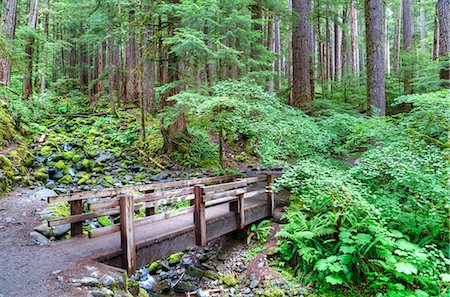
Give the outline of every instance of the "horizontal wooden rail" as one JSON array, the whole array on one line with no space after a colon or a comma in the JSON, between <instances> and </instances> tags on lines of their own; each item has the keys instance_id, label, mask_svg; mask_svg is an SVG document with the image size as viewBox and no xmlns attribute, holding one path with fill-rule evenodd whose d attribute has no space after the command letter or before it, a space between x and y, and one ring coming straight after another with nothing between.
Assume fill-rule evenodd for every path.
<instances>
[{"instance_id":1,"label":"horizontal wooden rail","mask_svg":"<svg viewBox=\"0 0 450 297\"><path fill-rule=\"evenodd\" d=\"M260 194L267 193L268 190L266 189L259 189L261 190L257 190L249 192L244 193L244 198L249 198Z\"/></svg>"},{"instance_id":2,"label":"horizontal wooden rail","mask_svg":"<svg viewBox=\"0 0 450 297\"><path fill-rule=\"evenodd\" d=\"M71 201L88 199L93 198L98 198L107 197L125 194L129 194L135 192L141 192L153 190L157 189L161 189L179 187L193 186L197 184L215 183L222 182L226 182L234 180L237 176L235 175L230 175L228 176L221 176L217 177L201 178L186 180L169 182L161 183L156 183L144 185L135 186L123 188L111 189L107 189L96 191L77 192L65 195L54 196L47 199L48 203L68 202Z\"/></svg>"},{"instance_id":3,"label":"horizontal wooden rail","mask_svg":"<svg viewBox=\"0 0 450 297\"><path fill-rule=\"evenodd\" d=\"M242 188L247 186L247 181L243 180L239 180L241 181L232 182L223 184L215 185L204 187L202 188L203 194L207 195L208 194L214 193L221 192L234 189Z\"/></svg>"},{"instance_id":4,"label":"horizontal wooden rail","mask_svg":"<svg viewBox=\"0 0 450 297\"><path fill-rule=\"evenodd\" d=\"M207 202L213 200L219 199L225 197L233 196L237 196L243 194L247 192L247 187L241 187L243 188L239 188L227 191L213 193L211 194L205 194L203 197L204 202Z\"/></svg>"},{"instance_id":5,"label":"horizontal wooden rail","mask_svg":"<svg viewBox=\"0 0 450 297\"><path fill-rule=\"evenodd\" d=\"M185 195L189 195L194 193L194 187L188 187L184 188L172 190L168 190L159 192L155 192L134 197L134 202L136 203L149 202L171 197L176 197ZM89 203L89 210L97 210L107 208L113 208L119 206L119 198L113 198L106 201L102 201L94 202Z\"/></svg>"}]
</instances>

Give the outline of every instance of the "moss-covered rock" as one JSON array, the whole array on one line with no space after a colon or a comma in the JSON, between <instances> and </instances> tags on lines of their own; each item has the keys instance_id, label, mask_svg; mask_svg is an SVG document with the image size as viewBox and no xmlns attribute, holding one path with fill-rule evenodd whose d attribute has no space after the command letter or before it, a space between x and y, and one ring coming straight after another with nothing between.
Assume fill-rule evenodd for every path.
<instances>
[{"instance_id":1,"label":"moss-covered rock","mask_svg":"<svg viewBox=\"0 0 450 297\"><path fill-rule=\"evenodd\" d=\"M38 171L33 173L33 177L37 180L42 182L46 182L48 179L48 175L45 173Z\"/></svg>"},{"instance_id":2,"label":"moss-covered rock","mask_svg":"<svg viewBox=\"0 0 450 297\"><path fill-rule=\"evenodd\" d=\"M63 155L64 159L68 161L71 161L75 155L76 154L72 151L67 151L69 152L65 152Z\"/></svg>"},{"instance_id":3,"label":"moss-covered rock","mask_svg":"<svg viewBox=\"0 0 450 297\"><path fill-rule=\"evenodd\" d=\"M174 254L170 255L168 259L169 263L173 265L179 263L181 259L181 257L185 254L182 252L181 252Z\"/></svg>"},{"instance_id":4,"label":"moss-covered rock","mask_svg":"<svg viewBox=\"0 0 450 297\"><path fill-rule=\"evenodd\" d=\"M222 275L219 280L222 283L229 287L233 287L237 285L238 283L237 279L232 275L230 274L225 274L227 275Z\"/></svg>"},{"instance_id":5,"label":"moss-covered rock","mask_svg":"<svg viewBox=\"0 0 450 297\"><path fill-rule=\"evenodd\" d=\"M96 163L87 159L85 159L81 161L81 168L85 170L90 172L94 168L95 164Z\"/></svg>"},{"instance_id":6,"label":"moss-covered rock","mask_svg":"<svg viewBox=\"0 0 450 297\"><path fill-rule=\"evenodd\" d=\"M68 175L63 176L62 178L58 180L59 183L68 184L69 184L73 183L73 180L71 176L67 174Z\"/></svg>"},{"instance_id":7,"label":"moss-covered rock","mask_svg":"<svg viewBox=\"0 0 450 297\"><path fill-rule=\"evenodd\" d=\"M79 155L74 155L72 158L72 162L76 163L82 160L83 156Z\"/></svg>"},{"instance_id":8,"label":"moss-covered rock","mask_svg":"<svg viewBox=\"0 0 450 297\"><path fill-rule=\"evenodd\" d=\"M63 163L65 162L61 160L57 162L54 165L57 169L61 171L66 172L68 171L68 169L65 163Z\"/></svg>"}]
</instances>

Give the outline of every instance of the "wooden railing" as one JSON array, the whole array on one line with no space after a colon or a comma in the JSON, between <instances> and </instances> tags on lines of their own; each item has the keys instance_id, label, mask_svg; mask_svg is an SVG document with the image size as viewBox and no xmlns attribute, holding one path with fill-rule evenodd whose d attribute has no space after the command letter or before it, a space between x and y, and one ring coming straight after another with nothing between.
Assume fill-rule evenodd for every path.
<instances>
[{"instance_id":1,"label":"wooden railing","mask_svg":"<svg viewBox=\"0 0 450 297\"><path fill-rule=\"evenodd\" d=\"M203 247L206 243L206 208L219 204L230 203L230 210L236 214L238 228L242 229L245 225L244 199L267 192L267 201L270 217L273 213L274 199L272 188L273 180L272 175L239 179L234 176L204 178L153 184L116 189L75 193L48 198L48 203L65 202L70 202L71 216L51 220L47 223L50 227L71 223L71 237L82 234L82 225L83 221L105 216L120 215L120 223L105 227L89 230L89 238L94 238L117 232L121 233L122 262L129 274L134 274L136 270L136 242L134 228L181 215L193 213L195 228L196 244ZM179 210L170 210L163 213L155 214L155 207L162 205L168 205L180 201L190 201L190 206ZM267 182L266 188L248 192L249 186L260 182ZM134 213L145 208L146 217L135 220ZM94 198L99 199L94 201L87 201L88 212L83 213L83 200Z\"/></svg>"}]
</instances>

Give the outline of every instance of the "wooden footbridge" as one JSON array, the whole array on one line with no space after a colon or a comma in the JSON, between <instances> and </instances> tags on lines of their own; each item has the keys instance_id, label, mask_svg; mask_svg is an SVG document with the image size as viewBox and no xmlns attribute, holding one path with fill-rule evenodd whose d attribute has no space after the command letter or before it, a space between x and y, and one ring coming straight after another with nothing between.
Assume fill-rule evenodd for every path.
<instances>
[{"instance_id":1,"label":"wooden footbridge","mask_svg":"<svg viewBox=\"0 0 450 297\"><path fill-rule=\"evenodd\" d=\"M47 198L49 203L69 202L72 215L48 221L48 225L52 227L71 223L71 239L56 243L73 253L75 257L84 257L97 260L107 264L126 269L130 275L136 273L136 268L144 266L151 262L195 246L204 246L208 241L238 229L242 229L247 225L272 215L274 206L273 175L262 176L239 179L234 176L203 178L162 183L149 184L124 188L108 189L99 191L79 192ZM83 234L83 222L90 219L120 215L120 223L109 226L90 230L87 235ZM176 210L170 210L159 213L159 207L180 201L190 201L190 206ZM136 214L145 208L145 217L136 218Z\"/></svg>"}]
</instances>

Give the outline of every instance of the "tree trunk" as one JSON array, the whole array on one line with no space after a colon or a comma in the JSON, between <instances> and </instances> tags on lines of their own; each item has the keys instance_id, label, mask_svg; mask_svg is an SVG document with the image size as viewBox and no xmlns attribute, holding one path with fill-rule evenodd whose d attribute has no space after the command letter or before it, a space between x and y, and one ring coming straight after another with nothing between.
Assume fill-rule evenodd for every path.
<instances>
[{"instance_id":1,"label":"tree trunk","mask_svg":"<svg viewBox=\"0 0 450 297\"><path fill-rule=\"evenodd\" d=\"M96 85L96 93L100 94L104 92L104 82L102 78L101 78L105 70L105 58L106 46L106 42L101 42L98 47L98 55L96 68L97 70L97 77L98 81Z\"/></svg>"},{"instance_id":2,"label":"tree trunk","mask_svg":"<svg viewBox=\"0 0 450 297\"><path fill-rule=\"evenodd\" d=\"M403 46L404 52L409 56L412 52L412 47L413 29L412 25L413 21L412 4L412 0L403 0ZM412 94L412 74L410 69L408 69L410 65L409 65L408 61L411 57L407 57L402 64L405 68L404 83L404 90L405 94Z\"/></svg>"},{"instance_id":3,"label":"tree trunk","mask_svg":"<svg viewBox=\"0 0 450 297\"><path fill-rule=\"evenodd\" d=\"M448 0L438 0L437 4L437 8L439 19L439 60L442 64L442 67L440 71L440 78L442 81L441 85L445 88L450 88L450 5Z\"/></svg>"},{"instance_id":4,"label":"tree trunk","mask_svg":"<svg viewBox=\"0 0 450 297\"><path fill-rule=\"evenodd\" d=\"M342 74L343 76L349 73L349 67L350 69L349 63L348 54L347 56L348 50L348 42L347 44L348 38L348 32L347 28L348 20L348 12L346 7L343 11L343 18L342 23L343 21L342 34L342 44L341 51L342 59L341 57L342 65Z\"/></svg>"},{"instance_id":5,"label":"tree trunk","mask_svg":"<svg viewBox=\"0 0 450 297\"><path fill-rule=\"evenodd\" d=\"M108 27L109 35L110 35L107 42L108 58L108 91L111 111L114 115L115 113L114 95L115 87L115 78L113 66L114 64L114 38L112 35L113 31L112 14L111 8L109 5L108 10L110 16L109 19Z\"/></svg>"},{"instance_id":6,"label":"tree trunk","mask_svg":"<svg viewBox=\"0 0 450 297\"><path fill-rule=\"evenodd\" d=\"M432 60L436 61L437 59L438 61L439 53L439 21L438 6L436 5L435 15L434 28L433 48L432 51Z\"/></svg>"},{"instance_id":7,"label":"tree trunk","mask_svg":"<svg viewBox=\"0 0 450 297\"><path fill-rule=\"evenodd\" d=\"M130 27L129 38L126 43L125 66L125 80L124 84L125 90L124 95L125 93L125 100L129 103L135 103L136 97L136 76L135 72L136 62L136 41L134 29L133 24L135 17L135 10L130 10L128 14L129 16Z\"/></svg>"},{"instance_id":8,"label":"tree trunk","mask_svg":"<svg viewBox=\"0 0 450 297\"><path fill-rule=\"evenodd\" d=\"M401 27L401 12L402 8L401 3L397 14L397 15L394 32L394 50L393 63L394 71L396 74L399 70L400 66L400 51L401 33L400 35Z\"/></svg>"},{"instance_id":9,"label":"tree trunk","mask_svg":"<svg viewBox=\"0 0 450 297\"><path fill-rule=\"evenodd\" d=\"M294 27L292 44L293 50L293 89L292 98L289 104L296 107L304 108L306 103L311 101L310 66L310 51L311 47L310 43L311 37L311 32L308 17L311 11L308 6L308 0L293 0L293 11L297 13L297 21Z\"/></svg>"},{"instance_id":10,"label":"tree trunk","mask_svg":"<svg viewBox=\"0 0 450 297\"><path fill-rule=\"evenodd\" d=\"M29 34L26 38L25 53L25 69L23 81L23 86L22 97L25 99L29 99L33 92L33 85L32 81L33 75L33 56L34 44L35 40L33 34ZM33 31L35 31L37 26L38 16L39 0L31 0L30 5L30 10L28 22L28 27Z\"/></svg>"},{"instance_id":11,"label":"tree trunk","mask_svg":"<svg viewBox=\"0 0 450 297\"><path fill-rule=\"evenodd\" d=\"M44 35L45 40L44 40L42 52L43 52L43 66L41 78L41 94L45 93L46 89L46 74L47 66L46 68L47 62L47 45L49 34L49 11L48 13L49 7L49 0L45 0L45 4L46 12L44 20Z\"/></svg>"},{"instance_id":12,"label":"tree trunk","mask_svg":"<svg viewBox=\"0 0 450 297\"><path fill-rule=\"evenodd\" d=\"M335 79L336 81L340 81L342 77L342 69L341 38L341 31L339 26L337 20L335 20L334 25L334 45L335 55L334 53L335 61L335 67L334 65L335 73Z\"/></svg>"},{"instance_id":13,"label":"tree trunk","mask_svg":"<svg viewBox=\"0 0 450 297\"><path fill-rule=\"evenodd\" d=\"M358 69L357 65L358 61L357 54L357 44L356 39L357 31L356 14L354 4L354 0L350 0L350 19L351 23L350 27L351 35L351 53L352 69L352 73L354 76L358 76Z\"/></svg>"},{"instance_id":14,"label":"tree trunk","mask_svg":"<svg viewBox=\"0 0 450 297\"><path fill-rule=\"evenodd\" d=\"M275 17L274 24L274 49L276 56L275 63L274 61L275 79L275 92L279 92L281 88L281 47L280 42L281 44L280 33L280 21L278 17Z\"/></svg>"},{"instance_id":15,"label":"tree trunk","mask_svg":"<svg viewBox=\"0 0 450 297\"><path fill-rule=\"evenodd\" d=\"M144 61L143 70L143 92L142 96L145 102L145 111L155 113L157 109L155 94L155 63L151 53L148 51L151 47L150 39L152 38L153 33L151 27L147 29L144 35L144 48L143 57Z\"/></svg>"},{"instance_id":16,"label":"tree trunk","mask_svg":"<svg viewBox=\"0 0 450 297\"><path fill-rule=\"evenodd\" d=\"M383 30L379 29L384 27L382 18L383 14L383 4L382 0L365 0L365 12L366 34L367 72L368 114L376 114L382 116L386 115L385 82L385 68L384 37Z\"/></svg>"},{"instance_id":17,"label":"tree trunk","mask_svg":"<svg viewBox=\"0 0 450 297\"><path fill-rule=\"evenodd\" d=\"M4 11L3 9L2 20L0 30L0 35L5 39L7 44L14 39L15 33L17 13L17 0L7 0L3 2ZM0 57L0 86L10 86L11 67L11 63L9 59L5 57Z\"/></svg>"},{"instance_id":18,"label":"tree trunk","mask_svg":"<svg viewBox=\"0 0 450 297\"><path fill-rule=\"evenodd\" d=\"M425 10L423 0L420 0L420 30L421 48L424 52L426 48L425 40L426 38L426 25L425 14Z\"/></svg>"},{"instance_id":19,"label":"tree trunk","mask_svg":"<svg viewBox=\"0 0 450 297\"><path fill-rule=\"evenodd\" d=\"M161 118L160 130L164 140L164 151L169 152L169 153L177 149L177 140L188 135L185 116L184 113L180 113L169 125L164 122L164 117ZM179 58L175 53L169 50L168 61L168 83L172 83L179 80ZM180 21L179 17L173 15L169 15L168 20L168 37L174 37L174 29L179 25ZM178 87L173 87L163 96L162 101L163 106L173 106L176 102L167 100L170 97L180 92ZM181 0L172 0L172 4L177 4Z\"/></svg>"},{"instance_id":20,"label":"tree trunk","mask_svg":"<svg viewBox=\"0 0 450 297\"><path fill-rule=\"evenodd\" d=\"M389 76L390 72L390 47L389 32L388 21L390 14L390 10L388 6L386 4L385 11L385 15L384 22L385 26L384 30L385 38L385 65L386 71Z\"/></svg>"},{"instance_id":21,"label":"tree trunk","mask_svg":"<svg viewBox=\"0 0 450 297\"><path fill-rule=\"evenodd\" d=\"M272 18L269 17L267 24L267 48L270 52L274 52L274 24ZM271 75L270 73L268 84L268 92L273 94L274 90L274 77L272 73ZM270 66L270 70L273 74L274 71L273 63L271 68Z\"/></svg>"}]
</instances>

